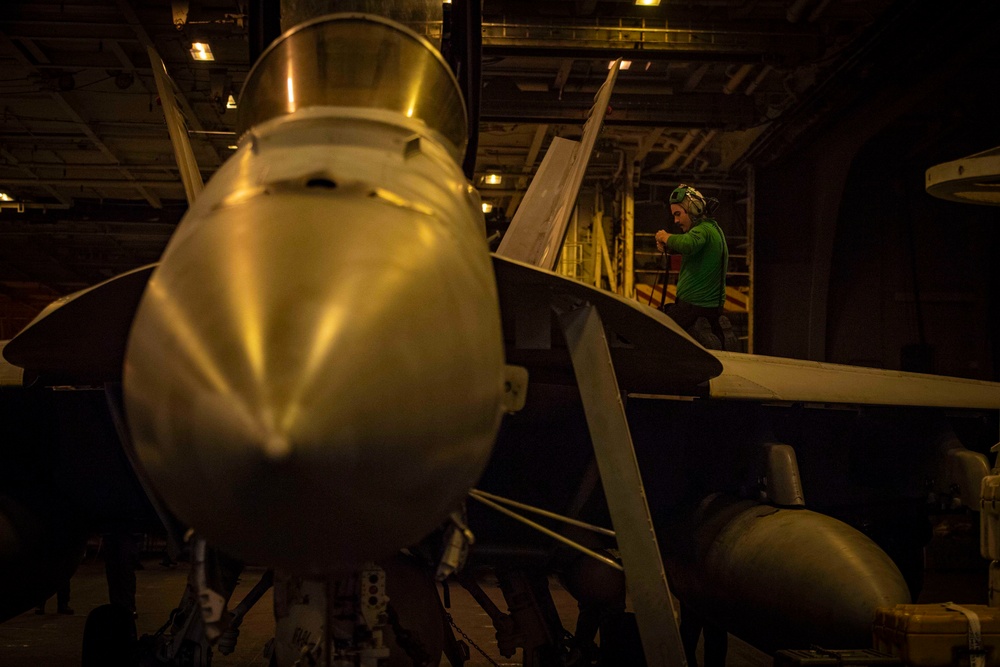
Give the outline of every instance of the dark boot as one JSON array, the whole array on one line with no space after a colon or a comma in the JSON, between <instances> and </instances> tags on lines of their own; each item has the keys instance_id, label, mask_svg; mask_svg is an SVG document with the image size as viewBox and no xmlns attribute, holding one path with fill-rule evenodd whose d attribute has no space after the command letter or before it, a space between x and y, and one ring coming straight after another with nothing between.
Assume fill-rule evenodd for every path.
<instances>
[{"instance_id":1,"label":"dark boot","mask_svg":"<svg viewBox=\"0 0 1000 667\"><path fill-rule=\"evenodd\" d=\"M706 317L699 317L687 332L698 342L707 349L722 350L722 344L718 337L713 333L711 325Z\"/></svg>"},{"instance_id":2,"label":"dark boot","mask_svg":"<svg viewBox=\"0 0 1000 667\"><path fill-rule=\"evenodd\" d=\"M734 352L740 352L742 347L741 343L735 333L728 317L721 315L718 321L722 336L722 350Z\"/></svg>"}]
</instances>

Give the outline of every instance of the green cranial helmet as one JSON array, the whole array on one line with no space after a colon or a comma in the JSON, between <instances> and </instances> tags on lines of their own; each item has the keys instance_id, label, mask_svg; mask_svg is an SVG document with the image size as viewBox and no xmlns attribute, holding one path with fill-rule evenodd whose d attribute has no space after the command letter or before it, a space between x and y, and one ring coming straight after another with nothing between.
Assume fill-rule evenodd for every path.
<instances>
[{"instance_id":1,"label":"green cranial helmet","mask_svg":"<svg viewBox=\"0 0 1000 667\"><path fill-rule=\"evenodd\" d=\"M707 203L705 197L693 187L685 184L681 184L671 192L669 199L669 204L676 204L682 206L692 218L698 218L705 214Z\"/></svg>"}]
</instances>

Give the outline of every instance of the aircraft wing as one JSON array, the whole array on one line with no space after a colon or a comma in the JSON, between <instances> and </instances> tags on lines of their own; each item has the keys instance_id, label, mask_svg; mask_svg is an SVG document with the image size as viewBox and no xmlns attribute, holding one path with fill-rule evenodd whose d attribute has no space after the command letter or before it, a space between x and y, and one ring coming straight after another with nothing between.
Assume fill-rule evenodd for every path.
<instances>
[{"instance_id":1,"label":"aircraft wing","mask_svg":"<svg viewBox=\"0 0 1000 667\"><path fill-rule=\"evenodd\" d=\"M589 302L596 306L604 323L619 385L632 394L681 395L718 399L766 402L859 405L885 405L977 409L1000 409L1000 383L784 358L705 350L664 314L617 295L496 254L492 257L499 291L509 363L527 366L534 381L573 382L568 352L549 324L549 310L572 307L574 303Z\"/></svg>"},{"instance_id":2,"label":"aircraft wing","mask_svg":"<svg viewBox=\"0 0 1000 667\"><path fill-rule=\"evenodd\" d=\"M549 322L552 309L587 301L597 306L605 325L620 385L633 394L703 395L713 399L859 405L896 405L955 408L1000 409L1000 383L784 358L705 350L664 314L617 295L496 254L493 261L500 297L509 362L530 367L534 378L573 381L568 352ZM127 338L136 307L155 265L147 265L55 301L0 350L8 363L0 366L0 384L20 384L17 367L76 383L119 380Z\"/></svg>"},{"instance_id":3,"label":"aircraft wing","mask_svg":"<svg viewBox=\"0 0 1000 667\"><path fill-rule=\"evenodd\" d=\"M504 327L512 346L513 363L525 363L535 369L548 369L553 373L571 373L568 353L560 341L552 342L550 316L553 306L568 308L579 301L596 304L607 328L620 383L631 390L653 393L673 392L681 387L693 387L720 373L722 365L664 314L613 294L526 264L494 255L493 262L501 299ZM116 380L120 378L126 343L134 314L155 264L141 267L60 299L51 304L2 349L4 357L14 365L70 383Z\"/></svg>"},{"instance_id":4,"label":"aircraft wing","mask_svg":"<svg viewBox=\"0 0 1000 667\"><path fill-rule=\"evenodd\" d=\"M165 66L155 49L151 47L147 48L158 93L162 106L171 142L188 202L192 203L203 188L204 184L187 135L184 118L174 98L173 85Z\"/></svg>"},{"instance_id":5,"label":"aircraft wing","mask_svg":"<svg viewBox=\"0 0 1000 667\"><path fill-rule=\"evenodd\" d=\"M94 382L115 381L120 379L129 329L143 291L156 264L138 268L54 301L2 349L3 357L10 363L32 372L58 378L68 384L85 384Z\"/></svg>"},{"instance_id":6,"label":"aircraft wing","mask_svg":"<svg viewBox=\"0 0 1000 667\"><path fill-rule=\"evenodd\" d=\"M712 353L722 364L722 373L709 381L710 398L751 400L758 401L911 406L957 408L1000 409L1000 383L975 380L765 356L716 351Z\"/></svg>"},{"instance_id":7,"label":"aircraft wing","mask_svg":"<svg viewBox=\"0 0 1000 667\"><path fill-rule=\"evenodd\" d=\"M493 264L498 286L508 363L528 366L533 380L573 381L572 367L567 349L560 336L553 333L552 312L571 309L583 302L593 304L599 311L614 363L616 378L622 387L634 392L659 393L678 393L689 390L721 373L722 365L671 319L660 312L614 294L527 264L493 254Z\"/></svg>"},{"instance_id":8,"label":"aircraft wing","mask_svg":"<svg viewBox=\"0 0 1000 667\"><path fill-rule=\"evenodd\" d=\"M580 143L557 137L553 140L527 192L497 250L497 254L550 270L555 266L570 217L575 208L580 186L607 110L621 61L620 57L611 67L607 78L595 97L595 101L584 127Z\"/></svg>"}]
</instances>

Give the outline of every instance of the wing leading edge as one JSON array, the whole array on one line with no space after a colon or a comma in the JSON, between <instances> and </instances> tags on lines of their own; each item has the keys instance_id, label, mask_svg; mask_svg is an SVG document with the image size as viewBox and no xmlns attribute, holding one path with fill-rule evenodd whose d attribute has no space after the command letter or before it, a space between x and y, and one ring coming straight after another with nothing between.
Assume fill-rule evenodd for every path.
<instances>
[{"instance_id":1,"label":"wing leading edge","mask_svg":"<svg viewBox=\"0 0 1000 667\"><path fill-rule=\"evenodd\" d=\"M82 384L120 380L128 334L140 299L156 264L137 268L98 284L54 301L4 347L2 353L7 361L31 372L56 377L67 384Z\"/></svg>"},{"instance_id":2,"label":"wing leading edge","mask_svg":"<svg viewBox=\"0 0 1000 667\"><path fill-rule=\"evenodd\" d=\"M664 314L613 293L590 286L543 269L494 254L493 263L498 287L508 363L527 366L532 380L573 383L572 367L569 354L553 320L554 315L588 304L597 308L604 326L617 380L622 389L633 392L660 393L691 393L722 371L720 362Z\"/></svg>"},{"instance_id":3,"label":"wing leading edge","mask_svg":"<svg viewBox=\"0 0 1000 667\"><path fill-rule=\"evenodd\" d=\"M810 361L726 352L712 352L723 365L723 372L709 381L710 398L762 401L907 406L982 409L1000 409L1000 383L959 378L852 366Z\"/></svg>"}]
</instances>

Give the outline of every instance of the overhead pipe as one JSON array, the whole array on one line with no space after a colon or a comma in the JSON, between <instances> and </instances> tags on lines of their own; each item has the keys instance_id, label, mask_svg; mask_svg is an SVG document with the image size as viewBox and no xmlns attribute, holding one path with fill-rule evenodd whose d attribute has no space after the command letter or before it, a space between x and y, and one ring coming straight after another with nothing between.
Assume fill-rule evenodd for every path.
<instances>
[{"instance_id":1,"label":"overhead pipe","mask_svg":"<svg viewBox=\"0 0 1000 667\"><path fill-rule=\"evenodd\" d=\"M675 147L673 152L660 164L649 169L646 173L649 174L655 173L669 169L679 160L683 153L691 144L698 135L699 131L696 129L691 129L685 136Z\"/></svg>"},{"instance_id":2,"label":"overhead pipe","mask_svg":"<svg viewBox=\"0 0 1000 667\"><path fill-rule=\"evenodd\" d=\"M694 160L707 146L714 138L718 134L718 130L713 129L707 133L695 149L690 153L688 155L682 164L681 169L687 168Z\"/></svg>"},{"instance_id":3,"label":"overhead pipe","mask_svg":"<svg viewBox=\"0 0 1000 667\"><path fill-rule=\"evenodd\" d=\"M813 0L795 0L788 9L786 15L786 19L791 23L797 23L801 18L805 9Z\"/></svg>"},{"instance_id":4,"label":"overhead pipe","mask_svg":"<svg viewBox=\"0 0 1000 667\"><path fill-rule=\"evenodd\" d=\"M709 68L709 63L701 63L688 77L684 87L685 91L690 92L696 89Z\"/></svg>"},{"instance_id":5,"label":"overhead pipe","mask_svg":"<svg viewBox=\"0 0 1000 667\"><path fill-rule=\"evenodd\" d=\"M645 173L651 174L666 170L673 167L698 134L698 130L691 129L666 160L650 169ZM731 75L729 80L722 89L725 94L733 94L753 69L753 65L746 64L741 66ZM713 129L707 133L695 149L686 156L681 168L687 168L712 140L718 134L718 130ZM772 68L768 65L749 86L747 94L751 94Z\"/></svg>"},{"instance_id":6,"label":"overhead pipe","mask_svg":"<svg viewBox=\"0 0 1000 667\"><path fill-rule=\"evenodd\" d=\"M750 64L744 64L739 67L722 89L723 93L728 95L733 93L748 75L754 66Z\"/></svg>"},{"instance_id":7,"label":"overhead pipe","mask_svg":"<svg viewBox=\"0 0 1000 667\"><path fill-rule=\"evenodd\" d=\"M753 94L758 87L772 70L774 69L772 65L766 65L761 71L747 87L745 91L744 91L747 96Z\"/></svg>"},{"instance_id":8,"label":"overhead pipe","mask_svg":"<svg viewBox=\"0 0 1000 667\"><path fill-rule=\"evenodd\" d=\"M820 16L827 7L831 4L832 0L821 0L820 2L813 10L807 18L808 22L813 22L817 21Z\"/></svg>"}]
</instances>

